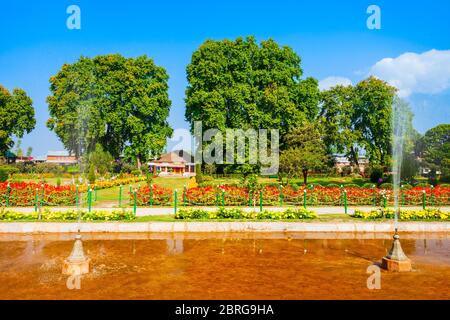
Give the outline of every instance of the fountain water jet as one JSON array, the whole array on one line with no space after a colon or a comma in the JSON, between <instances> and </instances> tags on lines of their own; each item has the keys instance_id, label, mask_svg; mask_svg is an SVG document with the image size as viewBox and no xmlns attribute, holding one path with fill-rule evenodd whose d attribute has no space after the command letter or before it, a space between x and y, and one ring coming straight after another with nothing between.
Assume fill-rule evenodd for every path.
<instances>
[{"instance_id":1,"label":"fountain water jet","mask_svg":"<svg viewBox=\"0 0 450 320\"><path fill-rule=\"evenodd\" d=\"M400 238L398 234L398 220L400 212L399 199L399 195L401 179L401 170L403 158L403 148L406 132L406 115L404 102L397 98L394 100L392 121L393 131L393 145L392 149L393 159L393 166L394 204L395 216L394 225L395 233L393 237L393 243L388 255L382 258L382 267L388 271L405 272L411 271L411 261L405 254L402 249L400 242Z\"/></svg>"},{"instance_id":2,"label":"fountain water jet","mask_svg":"<svg viewBox=\"0 0 450 320\"><path fill-rule=\"evenodd\" d=\"M90 123L93 104L91 100L94 96L92 88L94 83L91 76L87 79L76 79L81 83L85 81L89 83L91 90L87 96L88 99L79 103L77 107L77 121L74 129L76 140L76 146L74 151L77 158L81 176L85 176L86 170L85 165L87 153L89 127ZM62 273L68 275L80 275L89 273L89 268L90 260L84 253L80 232L82 211L77 202L78 218L77 216L78 231L71 253L68 258L63 261ZM88 184L88 190L91 188Z\"/></svg>"}]
</instances>

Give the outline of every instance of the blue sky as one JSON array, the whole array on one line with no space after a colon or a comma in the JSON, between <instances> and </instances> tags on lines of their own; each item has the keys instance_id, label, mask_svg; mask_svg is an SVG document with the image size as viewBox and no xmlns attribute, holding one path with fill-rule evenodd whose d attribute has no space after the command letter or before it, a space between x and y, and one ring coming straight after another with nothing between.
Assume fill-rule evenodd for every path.
<instances>
[{"instance_id":1,"label":"blue sky","mask_svg":"<svg viewBox=\"0 0 450 320\"><path fill-rule=\"evenodd\" d=\"M372 74L398 85L405 99L409 101L416 116L414 122L416 128L422 133L440 123L450 123L450 20L448 16L450 5L448 0L419 2L399 1L298 1L173 1L144 1L132 0L116 2L75 0L65 1L2 1L0 8L0 84L9 89L16 87L24 88L33 100L37 115L37 128L23 139L22 147L34 146L34 155L44 155L49 150L60 150L62 146L57 137L44 126L48 116L46 98L49 94L49 77L55 74L63 64L76 61L80 55L94 56L100 54L119 53L125 56L148 55L168 70L172 107L169 122L175 128L189 128L184 119L184 93L187 84L185 70L193 51L206 39L221 39L253 35L259 40L273 38L281 44L291 46L301 57L305 76L313 76L324 83L357 82ZM81 30L69 30L66 26L66 8L73 3L81 8ZM366 10L373 3L381 8L381 30L369 30L366 25L367 15Z\"/></svg>"}]
</instances>

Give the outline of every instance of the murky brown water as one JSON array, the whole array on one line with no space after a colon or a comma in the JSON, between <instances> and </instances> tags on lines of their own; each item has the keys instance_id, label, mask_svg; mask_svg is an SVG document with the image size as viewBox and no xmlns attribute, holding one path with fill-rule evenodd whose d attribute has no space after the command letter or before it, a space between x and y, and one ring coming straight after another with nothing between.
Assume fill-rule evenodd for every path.
<instances>
[{"instance_id":1,"label":"murky brown water","mask_svg":"<svg viewBox=\"0 0 450 320\"><path fill-rule=\"evenodd\" d=\"M391 244L391 235L351 234L332 235L328 234L240 234L153 234L87 235L83 236L85 250L91 259L91 273L82 277L80 290L68 290L66 284L67 277L61 274L62 261L71 253L73 235L54 235L26 236L0 235L0 299L397 299L450 299L450 235L402 235L402 244L405 252L413 261L414 272L398 274L381 271L381 290L368 290L366 284L367 278L366 269L385 255Z\"/></svg>"}]
</instances>

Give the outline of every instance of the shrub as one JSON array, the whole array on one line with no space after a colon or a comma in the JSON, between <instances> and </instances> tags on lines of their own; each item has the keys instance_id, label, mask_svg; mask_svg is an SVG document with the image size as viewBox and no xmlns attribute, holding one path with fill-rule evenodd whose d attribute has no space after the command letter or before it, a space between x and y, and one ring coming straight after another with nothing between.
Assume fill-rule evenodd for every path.
<instances>
[{"instance_id":1,"label":"shrub","mask_svg":"<svg viewBox=\"0 0 450 320\"><path fill-rule=\"evenodd\" d=\"M372 188L376 187L376 184L372 183L366 183L361 187L364 188Z\"/></svg>"},{"instance_id":2,"label":"shrub","mask_svg":"<svg viewBox=\"0 0 450 320\"><path fill-rule=\"evenodd\" d=\"M401 190L410 190L414 187L412 185L408 184L402 184L401 188L403 189Z\"/></svg>"},{"instance_id":3,"label":"shrub","mask_svg":"<svg viewBox=\"0 0 450 320\"><path fill-rule=\"evenodd\" d=\"M243 219L247 220L266 219L276 220L299 219L312 219L318 216L313 212L302 208L296 209L291 208L284 211L277 211L279 212L265 210L261 212L245 212L238 208L220 208L219 210L213 211L208 211L201 209L180 209L175 216L176 219L183 219L187 220L198 219L198 220L205 219Z\"/></svg>"},{"instance_id":4,"label":"shrub","mask_svg":"<svg viewBox=\"0 0 450 320\"><path fill-rule=\"evenodd\" d=\"M89 169L88 177L87 177L90 184L95 184L96 178L94 167L94 166L91 165Z\"/></svg>"},{"instance_id":5,"label":"shrub","mask_svg":"<svg viewBox=\"0 0 450 320\"><path fill-rule=\"evenodd\" d=\"M197 184L201 184L203 181L202 171L201 168L201 164L195 164L195 171L196 175L195 176Z\"/></svg>"},{"instance_id":6,"label":"shrub","mask_svg":"<svg viewBox=\"0 0 450 320\"><path fill-rule=\"evenodd\" d=\"M111 212L107 211L99 211L85 212L81 212L81 219L87 221L113 221L130 220L134 220L134 215L132 211L120 210L116 210ZM79 213L77 210L60 211L52 211L48 209L44 209L41 213L41 220L52 221L74 221L78 219ZM39 216L39 212L28 213L18 212L2 209L0 212L0 220L6 221L23 220L37 220Z\"/></svg>"},{"instance_id":7,"label":"shrub","mask_svg":"<svg viewBox=\"0 0 450 320\"><path fill-rule=\"evenodd\" d=\"M340 185L333 183L328 184L326 187L331 188L340 188Z\"/></svg>"},{"instance_id":8,"label":"shrub","mask_svg":"<svg viewBox=\"0 0 450 320\"><path fill-rule=\"evenodd\" d=\"M360 186L356 184L347 184L345 185L344 186L344 187L351 188L360 188Z\"/></svg>"},{"instance_id":9,"label":"shrub","mask_svg":"<svg viewBox=\"0 0 450 320\"><path fill-rule=\"evenodd\" d=\"M67 172L71 174L78 174L80 173L80 169L79 165L72 165L67 167Z\"/></svg>"},{"instance_id":10,"label":"shrub","mask_svg":"<svg viewBox=\"0 0 450 320\"><path fill-rule=\"evenodd\" d=\"M61 174L64 172L64 167L57 164L51 163L38 163L34 168L35 173L42 174L44 173Z\"/></svg>"},{"instance_id":11,"label":"shrub","mask_svg":"<svg viewBox=\"0 0 450 320\"><path fill-rule=\"evenodd\" d=\"M178 210L175 216L175 219L187 219L185 220L194 219L207 219L208 217L208 211L207 211L203 209L182 209Z\"/></svg>"},{"instance_id":12,"label":"shrub","mask_svg":"<svg viewBox=\"0 0 450 320\"><path fill-rule=\"evenodd\" d=\"M352 166L348 165L347 165L343 167L342 166L342 170L341 172L343 176L347 176L351 174L353 169L352 170Z\"/></svg>"},{"instance_id":13,"label":"shrub","mask_svg":"<svg viewBox=\"0 0 450 320\"><path fill-rule=\"evenodd\" d=\"M209 182L214 181L214 178L211 176L206 175L202 175L202 182Z\"/></svg>"},{"instance_id":14,"label":"shrub","mask_svg":"<svg viewBox=\"0 0 450 320\"><path fill-rule=\"evenodd\" d=\"M431 186L430 184L426 183L419 183L414 187L423 188L427 188Z\"/></svg>"},{"instance_id":15,"label":"shrub","mask_svg":"<svg viewBox=\"0 0 450 320\"><path fill-rule=\"evenodd\" d=\"M383 183L379 186L381 190L382 189L392 190L394 187L392 183Z\"/></svg>"},{"instance_id":16,"label":"shrub","mask_svg":"<svg viewBox=\"0 0 450 320\"><path fill-rule=\"evenodd\" d=\"M4 168L0 168L0 182L6 182L8 179L8 173Z\"/></svg>"},{"instance_id":17,"label":"shrub","mask_svg":"<svg viewBox=\"0 0 450 320\"><path fill-rule=\"evenodd\" d=\"M446 212L442 212L437 209L427 209L423 210L416 210L400 211L399 219L402 220L450 220L450 213ZM364 212L356 209L352 217L357 218L368 220L372 220L384 218L393 219L395 215L394 210L390 209L385 210L380 209L376 210L373 210L369 212Z\"/></svg>"},{"instance_id":18,"label":"shrub","mask_svg":"<svg viewBox=\"0 0 450 320\"><path fill-rule=\"evenodd\" d=\"M373 166L369 168L369 173L370 181L373 183L378 183L383 177L383 175L384 171L382 166Z\"/></svg>"}]
</instances>

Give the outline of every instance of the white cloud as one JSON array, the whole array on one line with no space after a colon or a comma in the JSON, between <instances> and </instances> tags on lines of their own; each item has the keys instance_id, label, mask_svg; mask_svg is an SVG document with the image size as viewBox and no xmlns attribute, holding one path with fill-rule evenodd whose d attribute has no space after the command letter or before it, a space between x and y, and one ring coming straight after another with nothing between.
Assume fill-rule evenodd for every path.
<instances>
[{"instance_id":1,"label":"white cloud","mask_svg":"<svg viewBox=\"0 0 450 320\"><path fill-rule=\"evenodd\" d=\"M431 50L421 54L413 53L405 53L395 58L386 58L379 61L371 67L370 74L384 80L399 89L399 96L403 97L407 97L414 93L431 94L436 94L444 91L450 88L450 50L438 51L440 50Z\"/></svg>"},{"instance_id":2,"label":"white cloud","mask_svg":"<svg viewBox=\"0 0 450 320\"><path fill-rule=\"evenodd\" d=\"M347 78L341 77L331 76L333 77L328 77L324 79L319 82L319 87L321 91L330 89L330 88L335 86L338 85L342 85L346 86L348 85L352 85L352 81L351 80Z\"/></svg>"}]
</instances>

